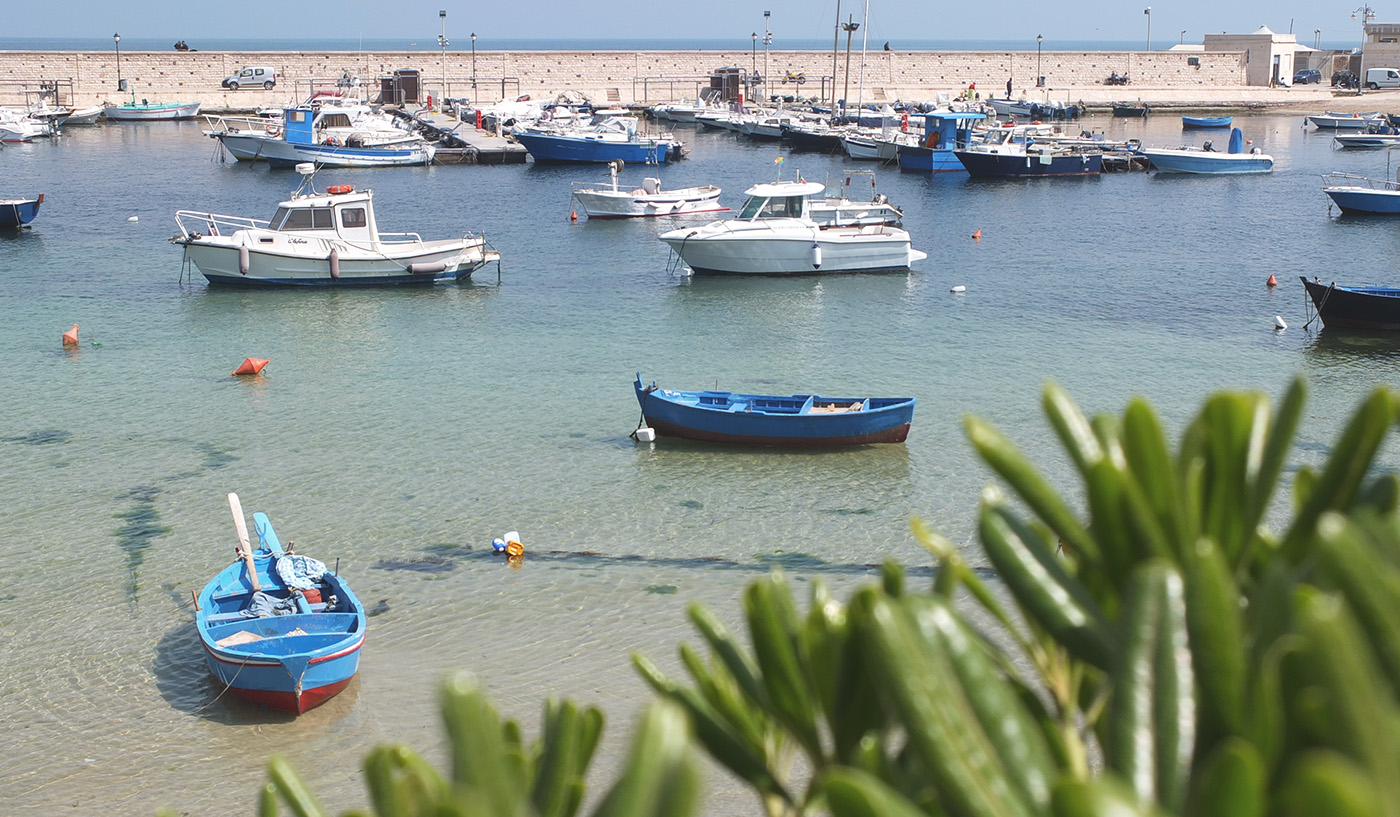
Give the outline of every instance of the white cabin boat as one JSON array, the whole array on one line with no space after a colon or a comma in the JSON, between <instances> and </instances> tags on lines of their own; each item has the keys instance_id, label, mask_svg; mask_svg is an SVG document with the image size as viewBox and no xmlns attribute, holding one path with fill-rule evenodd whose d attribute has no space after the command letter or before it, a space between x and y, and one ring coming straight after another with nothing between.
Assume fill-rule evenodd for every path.
<instances>
[{"instance_id":1,"label":"white cabin boat","mask_svg":"<svg viewBox=\"0 0 1400 817\"><path fill-rule=\"evenodd\" d=\"M697 227L673 230L658 236L696 273L764 275L906 270L916 261L926 258L926 254L911 247L909 234L901 229L881 224L822 227L811 215L811 199L824 191L824 184L798 181L755 185L746 192L749 198L738 216Z\"/></svg>"},{"instance_id":2,"label":"white cabin boat","mask_svg":"<svg viewBox=\"0 0 1400 817\"><path fill-rule=\"evenodd\" d=\"M323 194L315 191L311 181L315 166L307 162L297 167L304 177L301 187L279 205L271 219L263 220L183 210L174 214L181 233L170 241L184 247L186 257L213 284L332 286L436 283L463 280L486 263L499 262L499 253L488 249L484 237L467 234L455 239L425 241L416 233L386 233L378 231L371 190L355 191L350 185L330 186Z\"/></svg>"},{"instance_id":3,"label":"white cabin boat","mask_svg":"<svg viewBox=\"0 0 1400 817\"><path fill-rule=\"evenodd\" d=\"M714 184L673 190L663 190L658 177L645 177L640 187L628 190L619 188L618 173L623 164L619 159L608 163L610 174L610 187L589 187L576 183L573 195L589 218L631 218L727 211L717 200L722 190Z\"/></svg>"},{"instance_id":4,"label":"white cabin boat","mask_svg":"<svg viewBox=\"0 0 1400 817\"><path fill-rule=\"evenodd\" d=\"M1346 130L1362 130L1380 118L1380 113L1376 111L1366 112L1342 113L1326 111L1322 115L1308 115L1306 119L1319 129Z\"/></svg>"}]
</instances>

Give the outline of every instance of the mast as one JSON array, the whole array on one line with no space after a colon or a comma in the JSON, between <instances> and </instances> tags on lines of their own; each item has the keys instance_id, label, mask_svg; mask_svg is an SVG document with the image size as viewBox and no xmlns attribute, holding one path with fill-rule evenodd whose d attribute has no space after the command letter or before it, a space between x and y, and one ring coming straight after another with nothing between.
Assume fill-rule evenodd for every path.
<instances>
[{"instance_id":1,"label":"mast","mask_svg":"<svg viewBox=\"0 0 1400 817\"><path fill-rule=\"evenodd\" d=\"M836 17L834 29L833 44L833 60L831 96L831 100L834 108L835 96L835 79L837 72L837 66L839 43L839 34L841 30L840 15L840 0L836 1Z\"/></svg>"},{"instance_id":2,"label":"mast","mask_svg":"<svg viewBox=\"0 0 1400 817\"><path fill-rule=\"evenodd\" d=\"M866 64L866 56L869 28L869 23L868 19L869 11L869 0L865 0L864 16L865 18L864 22L865 30L862 41L862 57L860 73L860 81L858 95L858 122L859 120L860 112L863 107L864 75Z\"/></svg>"}]
</instances>

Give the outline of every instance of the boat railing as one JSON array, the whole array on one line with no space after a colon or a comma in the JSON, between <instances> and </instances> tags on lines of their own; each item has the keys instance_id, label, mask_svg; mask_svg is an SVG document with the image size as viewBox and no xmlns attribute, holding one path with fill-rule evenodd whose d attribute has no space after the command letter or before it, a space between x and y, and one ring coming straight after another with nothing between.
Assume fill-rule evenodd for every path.
<instances>
[{"instance_id":1,"label":"boat railing","mask_svg":"<svg viewBox=\"0 0 1400 817\"><path fill-rule=\"evenodd\" d=\"M1389 191L1400 191L1400 182L1368 177L1357 174L1344 172L1322 174L1324 188L1349 187Z\"/></svg>"},{"instance_id":2,"label":"boat railing","mask_svg":"<svg viewBox=\"0 0 1400 817\"><path fill-rule=\"evenodd\" d=\"M176 212L175 218L184 238L188 239L192 234L209 235L226 235L244 229L269 229L269 221L243 217L222 215L196 211L182 210Z\"/></svg>"},{"instance_id":3,"label":"boat railing","mask_svg":"<svg viewBox=\"0 0 1400 817\"><path fill-rule=\"evenodd\" d=\"M208 132L218 134L241 134L255 132L259 134L279 135L282 129L282 124L280 120L267 117L247 116L204 115Z\"/></svg>"},{"instance_id":4,"label":"boat railing","mask_svg":"<svg viewBox=\"0 0 1400 817\"><path fill-rule=\"evenodd\" d=\"M392 244L407 243L423 243L420 234L413 232L380 232L378 235L380 243Z\"/></svg>"}]
</instances>

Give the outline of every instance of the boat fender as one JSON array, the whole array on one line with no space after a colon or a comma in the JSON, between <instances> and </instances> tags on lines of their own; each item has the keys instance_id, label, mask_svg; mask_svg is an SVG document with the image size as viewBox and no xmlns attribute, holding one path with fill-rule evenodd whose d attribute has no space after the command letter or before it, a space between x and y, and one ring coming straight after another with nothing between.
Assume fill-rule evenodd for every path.
<instances>
[{"instance_id":1,"label":"boat fender","mask_svg":"<svg viewBox=\"0 0 1400 817\"><path fill-rule=\"evenodd\" d=\"M409 263L408 270L410 274L434 274L444 272L447 268L446 262L441 261L427 262Z\"/></svg>"},{"instance_id":2,"label":"boat fender","mask_svg":"<svg viewBox=\"0 0 1400 817\"><path fill-rule=\"evenodd\" d=\"M354 189L353 185L335 185L327 188L327 193L331 195L339 195L351 193Z\"/></svg>"},{"instance_id":3,"label":"boat fender","mask_svg":"<svg viewBox=\"0 0 1400 817\"><path fill-rule=\"evenodd\" d=\"M642 426L635 430L635 437L639 442L650 443L655 441L656 437L655 429L646 426Z\"/></svg>"},{"instance_id":4,"label":"boat fender","mask_svg":"<svg viewBox=\"0 0 1400 817\"><path fill-rule=\"evenodd\" d=\"M822 263L822 251L819 243L814 242L811 252L811 257L812 265L814 269L820 268Z\"/></svg>"},{"instance_id":5,"label":"boat fender","mask_svg":"<svg viewBox=\"0 0 1400 817\"><path fill-rule=\"evenodd\" d=\"M328 257L330 275L333 280L337 280L340 276L340 267L338 249L332 248Z\"/></svg>"},{"instance_id":6,"label":"boat fender","mask_svg":"<svg viewBox=\"0 0 1400 817\"><path fill-rule=\"evenodd\" d=\"M1281 316L1276 315L1274 318L1274 322L1276 330L1284 330L1287 328L1287 324Z\"/></svg>"},{"instance_id":7,"label":"boat fender","mask_svg":"<svg viewBox=\"0 0 1400 817\"><path fill-rule=\"evenodd\" d=\"M966 285L956 285L951 288L950 292L955 293L966 293Z\"/></svg>"},{"instance_id":8,"label":"boat fender","mask_svg":"<svg viewBox=\"0 0 1400 817\"><path fill-rule=\"evenodd\" d=\"M247 245L240 245L239 250L239 254L238 267L240 274L247 276L250 266L250 253Z\"/></svg>"}]
</instances>

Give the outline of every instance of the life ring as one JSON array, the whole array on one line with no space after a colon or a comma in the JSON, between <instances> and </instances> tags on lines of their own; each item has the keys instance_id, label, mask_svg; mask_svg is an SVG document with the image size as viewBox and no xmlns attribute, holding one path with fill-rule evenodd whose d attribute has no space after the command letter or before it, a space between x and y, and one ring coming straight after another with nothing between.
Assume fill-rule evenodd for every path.
<instances>
[{"instance_id":1,"label":"life ring","mask_svg":"<svg viewBox=\"0 0 1400 817\"><path fill-rule=\"evenodd\" d=\"M529 94L525 94L518 97L516 101L521 102L526 102L531 101L531 97Z\"/></svg>"},{"instance_id":2,"label":"life ring","mask_svg":"<svg viewBox=\"0 0 1400 817\"><path fill-rule=\"evenodd\" d=\"M350 193L354 190L353 185L336 185L327 188L326 192L331 195L338 195Z\"/></svg>"},{"instance_id":3,"label":"life ring","mask_svg":"<svg viewBox=\"0 0 1400 817\"><path fill-rule=\"evenodd\" d=\"M282 133L282 128L280 124L274 121L267 124L265 129L267 134L275 138L279 138Z\"/></svg>"}]
</instances>

